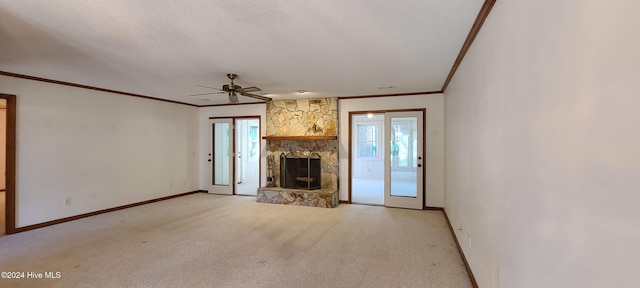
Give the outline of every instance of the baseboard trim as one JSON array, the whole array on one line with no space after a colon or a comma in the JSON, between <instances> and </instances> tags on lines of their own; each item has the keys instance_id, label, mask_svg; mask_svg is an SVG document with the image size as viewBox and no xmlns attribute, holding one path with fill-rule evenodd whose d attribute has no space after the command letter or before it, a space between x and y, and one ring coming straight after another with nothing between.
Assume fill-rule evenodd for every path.
<instances>
[{"instance_id":1,"label":"baseboard trim","mask_svg":"<svg viewBox=\"0 0 640 288\"><path fill-rule=\"evenodd\" d=\"M471 282L473 287L475 288L479 288L475 278L471 269L464 253L460 245L455 233L448 216L445 210L443 208L442 211L443 212L448 225L454 239L457 248L462 258L465 268L468 273Z\"/></svg>"},{"instance_id":2,"label":"baseboard trim","mask_svg":"<svg viewBox=\"0 0 640 288\"><path fill-rule=\"evenodd\" d=\"M351 202L347 200L339 200L339 204L351 204Z\"/></svg>"},{"instance_id":3,"label":"baseboard trim","mask_svg":"<svg viewBox=\"0 0 640 288\"><path fill-rule=\"evenodd\" d=\"M111 208L96 211L82 214L59 219L31 225L23 227L19 227L15 228L14 233L18 233L36 229L71 221L106 213L138 206L171 199L189 195L199 193L207 192L203 190L197 190L193 191L174 195L162 197L134 203Z\"/></svg>"},{"instance_id":4,"label":"baseboard trim","mask_svg":"<svg viewBox=\"0 0 640 288\"><path fill-rule=\"evenodd\" d=\"M423 210L441 211L445 212L444 211L444 208L440 207L425 206Z\"/></svg>"}]
</instances>

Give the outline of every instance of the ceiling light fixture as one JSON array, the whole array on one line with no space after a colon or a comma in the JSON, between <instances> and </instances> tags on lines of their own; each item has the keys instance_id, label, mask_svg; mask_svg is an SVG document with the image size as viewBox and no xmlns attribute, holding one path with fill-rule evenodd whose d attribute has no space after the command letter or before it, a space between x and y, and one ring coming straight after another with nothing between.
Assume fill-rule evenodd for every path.
<instances>
[{"instance_id":1,"label":"ceiling light fixture","mask_svg":"<svg viewBox=\"0 0 640 288\"><path fill-rule=\"evenodd\" d=\"M304 90L297 90L297 93L303 94L307 92Z\"/></svg>"},{"instance_id":2,"label":"ceiling light fixture","mask_svg":"<svg viewBox=\"0 0 640 288\"><path fill-rule=\"evenodd\" d=\"M397 87L393 85L389 86L386 86L378 87L378 89L392 89Z\"/></svg>"}]
</instances>

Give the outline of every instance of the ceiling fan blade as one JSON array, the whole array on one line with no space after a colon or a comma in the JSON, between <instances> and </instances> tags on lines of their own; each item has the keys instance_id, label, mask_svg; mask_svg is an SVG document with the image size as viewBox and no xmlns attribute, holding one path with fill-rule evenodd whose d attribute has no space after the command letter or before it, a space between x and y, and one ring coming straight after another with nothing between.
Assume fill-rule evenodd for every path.
<instances>
[{"instance_id":1,"label":"ceiling fan blade","mask_svg":"<svg viewBox=\"0 0 640 288\"><path fill-rule=\"evenodd\" d=\"M202 96L206 95L219 94L224 94L227 92L213 92L209 93L205 93L193 94L187 96Z\"/></svg>"},{"instance_id":2,"label":"ceiling fan blade","mask_svg":"<svg viewBox=\"0 0 640 288\"><path fill-rule=\"evenodd\" d=\"M238 97L236 93L235 92L231 92L230 94L229 92L229 102L232 103L239 103Z\"/></svg>"},{"instance_id":3,"label":"ceiling fan blade","mask_svg":"<svg viewBox=\"0 0 640 288\"><path fill-rule=\"evenodd\" d=\"M218 88L208 86L202 85L195 85L195 86L207 88L212 89L223 91L224 90L222 90Z\"/></svg>"},{"instance_id":4,"label":"ceiling fan blade","mask_svg":"<svg viewBox=\"0 0 640 288\"><path fill-rule=\"evenodd\" d=\"M265 101L271 101L272 99L272 98L259 95L252 94L243 92L241 92L241 95L257 99Z\"/></svg>"},{"instance_id":5,"label":"ceiling fan blade","mask_svg":"<svg viewBox=\"0 0 640 288\"><path fill-rule=\"evenodd\" d=\"M253 87L250 87L242 88L242 91L245 92L254 92L263 91L260 88L252 86Z\"/></svg>"}]
</instances>

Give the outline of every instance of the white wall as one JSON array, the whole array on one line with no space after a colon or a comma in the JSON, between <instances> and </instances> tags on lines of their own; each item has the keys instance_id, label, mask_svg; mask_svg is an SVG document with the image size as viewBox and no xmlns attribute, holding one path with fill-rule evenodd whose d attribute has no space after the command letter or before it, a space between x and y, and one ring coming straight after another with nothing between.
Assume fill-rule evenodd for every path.
<instances>
[{"instance_id":1,"label":"white wall","mask_svg":"<svg viewBox=\"0 0 640 288\"><path fill-rule=\"evenodd\" d=\"M21 227L85 213L191 191L198 190L198 169L196 155L198 144L198 120L196 107L187 106L22 79L0 76L0 93L17 95L17 170L16 205L17 213L16 226ZM64 197L71 197L71 205L63 206Z\"/></svg>"},{"instance_id":2,"label":"white wall","mask_svg":"<svg viewBox=\"0 0 640 288\"><path fill-rule=\"evenodd\" d=\"M445 207L480 287L640 287L637 262L640 257L640 141L640 80L640 40L638 36L640 1L571 1L539 0L535 1L498 1L445 94L446 136L446 192Z\"/></svg>"},{"instance_id":3,"label":"white wall","mask_svg":"<svg viewBox=\"0 0 640 288\"><path fill-rule=\"evenodd\" d=\"M427 206L438 207L444 207L444 125L443 94L433 94L431 95L403 96L353 99L344 99L339 102L340 117L339 122L339 143L340 185L339 200L348 200L348 158L349 112L356 111L363 111L426 108L426 121L425 134L426 142L425 165L425 202Z\"/></svg>"},{"instance_id":4,"label":"white wall","mask_svg":"<svg viewBox=\"0 0 640 288\"><path fill-rule=\"evenodd\" d=\"M211 132L209 126L209 117L225 117L260 116L260 123L261 137L266 135L266 103L258 104L205 107L199 108L199 153L198 157L199 169L199 189L204 190L208 190L209 186L208 184L209 162L207 162L209 149L208 148L211 143ZM260 186L266 185L266 141L261 139L261 148L260 155L262 161L260 169Z\"/></svg>"}]
</instances>

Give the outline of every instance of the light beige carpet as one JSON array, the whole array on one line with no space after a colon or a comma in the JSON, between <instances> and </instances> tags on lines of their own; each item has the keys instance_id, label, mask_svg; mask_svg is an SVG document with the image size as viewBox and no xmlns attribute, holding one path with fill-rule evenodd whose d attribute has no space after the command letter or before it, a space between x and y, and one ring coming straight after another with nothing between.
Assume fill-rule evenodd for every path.
<instances>
[{"instance_id":1,"label":"light beige carpet","mask_svg":"<svg viewBox=\"0 0 640 288\"><path fill-rule=\"evenodd\" d=\"M344 204L335 209L328 209L256 203L253 197L211 195L200 193L192 195L118 211L17 234L0 236L0 270L19 272L60 272L60 279L0 279L0 287L368 287L472 287L442 212L436 211L419 211Z\"/></svg>"}]
</instances>

